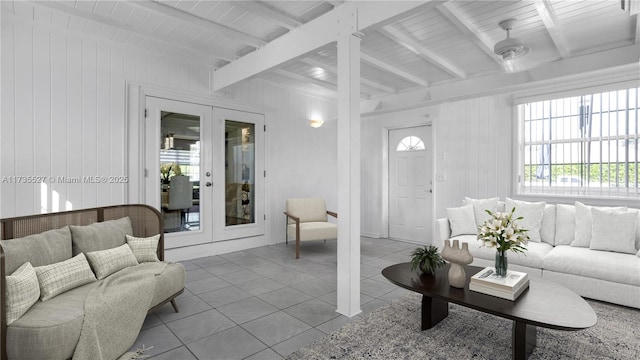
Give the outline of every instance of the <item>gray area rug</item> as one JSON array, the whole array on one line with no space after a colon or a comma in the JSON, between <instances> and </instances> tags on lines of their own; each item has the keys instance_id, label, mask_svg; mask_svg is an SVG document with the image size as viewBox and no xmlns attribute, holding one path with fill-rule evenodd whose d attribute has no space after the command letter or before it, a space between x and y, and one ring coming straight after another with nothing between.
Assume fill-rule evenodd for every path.
<instances>
[{"instance_id":1,"label":"gray area rug","mask_svg":"<svg viewBox=\"0 0 640 360\"><path fill-rule=\"evenodd\" d=\"M287 359L493 359L511 359L511 321L450 303L449 316L430 330L420 331L420 313L421 295L409 294L366 315L362 319L346 325L338 330L291 354ZM593 328L572 332L537 328L537 345L529 359L533 360L540 359L640 359L640 310L594 301L588 301L598 316L598 322Z\"/></svg>"}]
</instances>

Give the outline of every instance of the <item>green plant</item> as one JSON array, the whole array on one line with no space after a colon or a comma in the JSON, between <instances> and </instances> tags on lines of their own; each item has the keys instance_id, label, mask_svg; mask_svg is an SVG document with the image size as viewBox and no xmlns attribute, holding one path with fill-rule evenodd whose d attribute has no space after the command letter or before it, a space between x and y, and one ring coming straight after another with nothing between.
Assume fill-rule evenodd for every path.
<instances>
[{"instance_id":1,"label":"green plant","mask_svg":"<svg viewBox=\"0 0 640 360\"><path fill-rule=\"evenodd\" d=\"M423 248L416 248L411 254L411 263L412 265L411 270L416 270L414 269L419 268L425 273L434 274L437 269L442 267L445 265L445 261L441 257L437 247L432 245L430 245Z\"/></svg>"}]
</instances>

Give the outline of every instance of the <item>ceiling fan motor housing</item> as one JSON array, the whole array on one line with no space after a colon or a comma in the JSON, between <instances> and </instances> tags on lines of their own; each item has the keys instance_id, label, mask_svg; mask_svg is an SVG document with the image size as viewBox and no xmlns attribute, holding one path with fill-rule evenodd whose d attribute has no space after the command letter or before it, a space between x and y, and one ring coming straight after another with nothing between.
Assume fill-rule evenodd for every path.
<instances>
[{"instance_id":1,"label":"ceiling fan motor housing","mask_svg":"<svg viewBox=\"0 0 640 360\"><path fill-rule=\"evenodd\" d=\"M510 38L510 30L517 19L507 19L499 23L500 27L507 32L507 38L495 44L494 49L494 54L501 56L505 60L510 60L524 55L529 52L529 48L525 46L521 40L517 38Z\"/></svg>"}]
</instances>

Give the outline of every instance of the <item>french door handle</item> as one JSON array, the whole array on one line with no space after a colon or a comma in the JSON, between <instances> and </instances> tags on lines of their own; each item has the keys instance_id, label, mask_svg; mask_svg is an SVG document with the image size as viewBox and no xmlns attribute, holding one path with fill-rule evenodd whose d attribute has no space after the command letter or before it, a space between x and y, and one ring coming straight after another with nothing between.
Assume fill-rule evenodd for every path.
<instances>
[{"instance_id":1,"label":"french door handle","mask_svg":"<svg viewBox=\"0 0 640 360\"><path fill-rule=\"evenodd\" d=\"M205 185L207 187L211 187L212 185L212 183L210 182L206 182Z\"/></svg>"}]
</instances>

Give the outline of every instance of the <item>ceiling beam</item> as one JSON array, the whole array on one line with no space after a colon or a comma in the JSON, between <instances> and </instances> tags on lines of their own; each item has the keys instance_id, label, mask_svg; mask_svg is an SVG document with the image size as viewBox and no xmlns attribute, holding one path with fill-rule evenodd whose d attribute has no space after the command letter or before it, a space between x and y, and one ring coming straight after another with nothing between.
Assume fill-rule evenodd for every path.
<instances>
[{"instance_id":1,"label":"ceiling beam","mask_svg":"<svg viewBox=\"0 0 640 360\"><path fill-rule=\"evenodd\" d=\"M304 58L300 60L300 61L308 65L322 68L327 71L337 76L337 67L327 64L321 62L311 58ZM393 88L389 87L374 81L365 78L361 76L361 83L369 87L377 89L383 91L388 94L392 94L397 91Z\"/></svg>"},{"instance_id":2,"label":"ceiling beam","mask_svg":"<svg viewBox=\"0 0 640 360\"><path fill-rule=\"evenodd\" d=\"M218 50L208 49L202 49L202 43L197 44L186 42L171 35L166 35L160 36L154 32L140 27L133 26L127 23L108 18L92 13L87 12L54 1L39 1L33 3L38 6L44 6L56 11L78 17L122 31L132 33L145 38L149 40L158 42L170 47L177 53L196 53L210 65L214 65L216 60L221 60L230 61L235 58L235 54L227 52L223 53Z\"/></svg>"},{"instance_id":3,"label":"ceiling beam","mask_svg":"<svg viewBox=\"0 0 640 360\"><path fill-rule=\"evenodd\" d=\"M388 25L377 31L419 56L443 70L456 78L463 79L467 77L467 74L462 70L427 48L423 45L395 27L391 25Z\"/></svg>"},{"instance_id":4,"label":"ceiling beam","mask_svg":"<svg viewBox=\"0 0 640 360\"><path fill-rule=\"evenodd\" d=\"M297 58L348 35L356 33L373 25L388 20L401 18L413 9L422 6L425 2L412 1L392 2L377 2L375 6L363 2L347 2L272 41L255 51L243 56L219 69L214 72L213 90L216 91L240 81L244 80L292 59Z\"/></svg>"},{"instance_id":5,"label":"ceiling beam","mask_svg":"<svg viewBox=\"0 0 640 360\"><path fill-rule=\"evenodd\" d=\"M274 10L270 7L261 2L253 1L238 1L234 3L234 4L243 8L259 16L263 16L268 18L276 22L279 26L284 27L290 30L294 29L302 25L303 23L291 17Z\"/></svg>"},{"instance_id":6,"label":"ceiling beam","mask_svg":"<svg viewBox=\"0 0 640 360\"><path fill-rule=\"evenodd\" d=\"M420 85L424 87L428 87L429 86L428 82L414 75L408 73L394 66L373 57L364 53L361 53L361 60L384 71L391 73L413 83Z\"/></svg>"},{"instance_id":7,"label":"ceiling beam","mask_svg":"<svg viewBox=\"0 0 640 360\"><path fill-rule=\"evenodd\" d=\"M496 64L507 72L513 72L514 70L512 66L510 66L506 63L493 52L493 43L471 23L471 21L458 11L452 3L448 2L436 6L436 9L472 41L496 63Z\"/></svg>"},{"instance_id":8,"label":"ceiling beam","mask_svg":"<svg viewBox=\"0 0 640 360\"><path fill-rule=\"evenodd\" d=\"M570 57L571 54L567 44L562 37L561 31L559 27L557 18L551 5L549 0L543 0L541 1L534 1L535 7L545 26L561 57L562 58Z\"/></svg>"},{"instance_id":9,"label":"ceiling beam","mask_svg":"<svg viewBox=\"0 0 640 360\"><path fill-rule=\"evenodd\" d=\"M335 92L337 92L337 85L329 82L320 80L312 77L307 76L281 69L273 69L272 72L279 75L283 76L305 83L311 83L317 86L325 88ZM361 92L361 96L363 99L367 99L372 95Z\"/></svg>"},{"instance_id":10,"label":"ceiling beam","mask_svg":"<svg viewBox=\"0 0 640 360\"><path fill-rule=\"evenodd\" d=\"M224 25L211 21L181 10L152 0L146 0L142 1L130 1L126 3L155 12L165 16L175 18L186 23L196 26L204 30L212 33L241 41L248 45L258 48L266 44L265 40L253 36Z\"/></svg>"}]
</instances>

